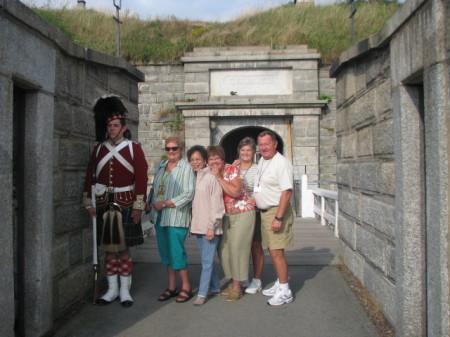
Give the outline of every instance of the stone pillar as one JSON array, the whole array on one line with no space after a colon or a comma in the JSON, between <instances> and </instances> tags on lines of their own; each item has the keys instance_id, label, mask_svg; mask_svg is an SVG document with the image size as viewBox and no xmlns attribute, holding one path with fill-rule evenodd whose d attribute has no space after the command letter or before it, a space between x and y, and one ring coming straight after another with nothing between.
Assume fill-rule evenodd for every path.
<instances>
[{"instance_id":1,"label":"stone pillar","mask_svg":"<svg viewBox=\"0 0 450 337\"><path fill-rule=\"evenodd\" d=\"M198 117L194 118L185 118L185 130L186 150L195 145L201 145L206 147L211 145L211 128L210 121L209 117Z\"/></svg>"},{"instance_id":2,"label":"stone pillar","mask_svg":"<svg viewBox=\"0 0 450 337\"><path fill-rule=\"evenodd\" d=\"M293 156L294 160L293 164L296 169L294 175L294 179L299 180L303 174L308 174L308 181L317 181L319 178L319 115L308 115L306 116L294 116L293 119L292 135L293 143Z\"/></svg>"},{"instance_id":3,"label":"stone pillar","mask_svg":"<svg viewBox=\"0 0 450 337\"><path fill-rule=\"evenodd\" d=\"M0 212L2 220L0 223L0 230L2 234L0 237L0 263L2 267L2 271L0 274L0 296L2 304L0 307L0 336L14 336L14 296L13 235L13 215L12 211L13 189L13 171L12 162L13 156L12 139L13 121L12 110L13 88L12 83L5 78L0 76L0 125L2 125L2 130L0 133L0 142L2 145L0 149L0 187L0 197L2 201L8 201L0 203Z\"/></svg>"},{"instance_id":4,"label":"stone pillar","mask_svg":"<svg viewBox=\"0 0 450 337\"><path fill-rule=\"evenodd\" d=\"M449 92L448 67L443 62L428 68L424 76L425 118L426 169L426 198L427 258L427 306L428 312L427 323L428 327L427 332L429 337L438 336L448 336L450 331L449 312L449 259L449 221L448 198L449 148L448 144L449 134L449 101L447 96Z\"/></svg>"},{"instance_id":5,"label":"stone pillar","mask_svg":"<svg viewBox=\"0 0 450 337\"><path fill-rule=\"evenodd\" d=\"M25 139L24 150L26 160L24 170L24 178L25 194L23 199L26 212L24 219L24 239L20 244L24 246L24 304L24 327L26 336L40 336L49 331L53 323L53 289L52 266L53 226L53 175L48 173L53 171L53 140L52 133L54 129L54 101L52 96L36 93L27 96L27 110L25 118Z\"/></svg>"},{"instance_id":6,"label":"stone pillar","mask_svg":"<svg viewBox=\"0 0 450 337\"><path fill-rule=\"evenodd\" d=\"M419 93L414 89L401 86L393 91L394 141L394 146L396 170L396 190L395 202L396 210L395 229L396 245L395 256L397 308L396 331L399 336L426 336L426 312L425 308L426 298L426 261L424 213L424 183L423 160L424 151L423 134L421 128L422 123L418 109L419 103Z\"/></svg>"}]
</instances>

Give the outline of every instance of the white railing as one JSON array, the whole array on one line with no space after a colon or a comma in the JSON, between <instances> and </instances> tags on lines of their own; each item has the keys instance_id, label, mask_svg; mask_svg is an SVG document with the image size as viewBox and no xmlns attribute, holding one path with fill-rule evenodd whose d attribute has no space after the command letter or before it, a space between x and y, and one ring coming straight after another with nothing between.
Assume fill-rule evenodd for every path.
<instances>
[{"instance_id":1,"label":"white railing","mask_svg":"<svg viewBox=\"0 0 450 337\"><path fill-rule=\"evenodd\" d=\"M309 188L308 185L307 175L303 175L301 185L301 218L309 218L317 216L320 218L322 226L330 223L333 227L335 236L339 237L338 224L338 216L339 212L338 201L338 193L335 191L317 188Z\"/></svg>"}]
</instances>

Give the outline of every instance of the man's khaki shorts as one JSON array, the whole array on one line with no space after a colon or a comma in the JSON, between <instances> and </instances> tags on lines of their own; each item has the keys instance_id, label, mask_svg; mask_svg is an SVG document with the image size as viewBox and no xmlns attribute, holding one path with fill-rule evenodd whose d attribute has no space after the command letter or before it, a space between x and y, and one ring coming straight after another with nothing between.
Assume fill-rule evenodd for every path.
<instances>
[{"instance_id":1,"label":"man's khaki shorts","mask_svg":"<svg viewBox=\"0 0 450 337\"><path fill-rule=\"evenodd\" d=\"M263 248L276 249L284 249L293 246L293 234L292 230L293 218L293 214L291 206L289 206L283 218L284 218L281 231L275 232L270 228L275 217L277 211L277 207L274 207L266 211L261 211L261 224L262 244Z\"/></svg>"}]
</instances>

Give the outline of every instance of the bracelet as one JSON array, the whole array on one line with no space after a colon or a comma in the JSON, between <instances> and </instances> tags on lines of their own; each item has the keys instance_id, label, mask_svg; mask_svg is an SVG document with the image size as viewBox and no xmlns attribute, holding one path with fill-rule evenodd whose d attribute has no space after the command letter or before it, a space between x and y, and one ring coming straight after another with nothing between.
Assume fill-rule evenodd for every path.
<instances>
[{"instance_id":1,"label":"bracelet","mask_svg":"<svg viewBox=\"0 0 450 337\"><path fill-rule=\"evenodd\" d=\"M162 202L162 207L165 208L166 206L165 201Z\"/></svg>"}]
</instances>

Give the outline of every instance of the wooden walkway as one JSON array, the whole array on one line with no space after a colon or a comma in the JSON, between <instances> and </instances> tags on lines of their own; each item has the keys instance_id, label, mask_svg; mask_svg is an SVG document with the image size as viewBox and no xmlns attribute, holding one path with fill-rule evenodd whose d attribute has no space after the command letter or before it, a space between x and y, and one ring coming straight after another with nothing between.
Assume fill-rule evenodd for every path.
<instances>
[{"instance_id":1,"label":"wooden walkway","mask_svg":"<svg viewBox=\"0 0 450 337\"><path fill-rule=\"evenodd\" d=\"M296 218L293 225L294 231L294 246L286 250L286 254L289 265L332 265L341 264L339 257L340 255L341 243L339 239L333 235L333 231L326 227L321 225L319 220L313 218L309 219ZM144 244L132 249L133 260L136 262L159 263L160 261L155 237L147 237ZM186 241L186 247L188 254L190 264L200 264L200 260L197 242L195 236L189 236ZM271 265L271 260L266 249L265 251L266 258L265 263Z\"/></svg>"}]
</instances>

